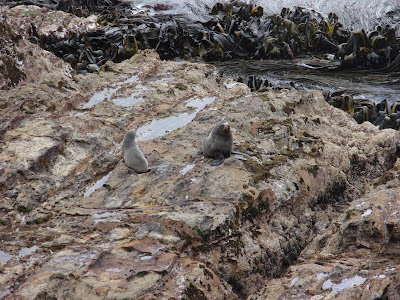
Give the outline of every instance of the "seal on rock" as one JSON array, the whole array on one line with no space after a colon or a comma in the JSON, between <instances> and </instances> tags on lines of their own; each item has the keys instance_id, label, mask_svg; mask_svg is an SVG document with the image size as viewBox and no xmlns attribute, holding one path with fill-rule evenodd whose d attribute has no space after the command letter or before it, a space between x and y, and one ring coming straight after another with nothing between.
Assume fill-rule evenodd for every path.
<instances>
[{"instance_id":1,"label":"seal on rock","mask_svg":"<svg viewBox=\"0 0 400 300\"><path fill-rule=\"evenodd\" d=\"M202 150L203 154L207 157L213 158L217 159L210 165L216 166L222 163L224 159L230 156L232 152L233 141L233 137L230 129L230 125L224 121L219 121L216 125L212 130L208 137L203 140L202 145Z\"/></svg>"},{"instance_id":2,"label":"seal on rock","mask_svg":"<svg viewBox=\"0 0 400 300\"><path fill-rule=\"evenodd\" d=\"M136 130L129 130L126 134L122 143L122 152L124 161L127 166L132 169L138 173L143 173L148 171L148 164L147 160L139 148L137 143L135 140L136 134Z\"/></svg>"}]
</instances>

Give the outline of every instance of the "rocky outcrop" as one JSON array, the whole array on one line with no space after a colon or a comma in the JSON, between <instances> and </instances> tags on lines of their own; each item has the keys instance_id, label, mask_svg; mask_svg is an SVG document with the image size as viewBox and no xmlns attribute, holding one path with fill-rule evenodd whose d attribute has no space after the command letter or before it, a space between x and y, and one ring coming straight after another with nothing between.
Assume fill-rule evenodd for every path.
<instances>
[{"instance_id":1,"label":"rocky outcrop","mask_svg":"<svg viewBox=\"0 0 400 300\"><path fill-rule=\"evenodd\" d=\"M378 299L396 299L400 297L399 288L399 243L399 204L400 198L399 179L400 163L398 159L394 168L372 182L365 187L365 194L351 203L328 228L311 242L302 253L297 264L290 267L288 272L284 278L271 280L262 290L247 298L250 299Z\"/></svg>"},{"instance_id":2,"label":"rocky outcrop","mask_svg":"<svg viewBox=\"0 0 400 300\"><path fill-rule=\"evenodd\" d=\"M73 74L67 64L45 51L35 47L35 58L60 64L46 70L40 69L35 83L27 81L2 93L0 172L0 273L0 297L8 299L163 299L173 298L200 299L315 298L333 297L374 299L377 294L396 300L398 233L398 179L399 133L393 130L379 130L367 122L359 125L346 113L327 104L320 91L283 90L252 94L246 85L222 79L211 65L161 61L155 52L145 51L119 64L107 63L98 72L86 76ZM210 166L211 160L203 157L200 150L201 141L218 121L225 118L234 130L234 148L249 155L229 157L218 167ZM141 175L130 175L121 159L121 142L126 130L137 129L139 147L146 153L151 171ZM23 45L17 51L28 51Z\"/></svg>"},{"instance_id":3,"label":"rocky outcrop","mask_svg":"<svg viewBox=\"0 0 400 300\"><path fill-rule=\"evenodd\" d=\"M1 26L0 33L0 90L4 90L24 85L24 84L37 82L39 77L45 76L45 74L62 75L68 75L71 71L70 65L52 55L46 51L42 51L39 46L30 43L27 39L31 25L34 24L38 29L39 33L44 34L52 32L61 37L69 30L78 30L93 29L97 28L94 17L86 19L81 19L65 13L53 11L35 6L18 6L11 9L5 7L1 7L0 12L0 22Z\"/></svg>"}]
</instances>

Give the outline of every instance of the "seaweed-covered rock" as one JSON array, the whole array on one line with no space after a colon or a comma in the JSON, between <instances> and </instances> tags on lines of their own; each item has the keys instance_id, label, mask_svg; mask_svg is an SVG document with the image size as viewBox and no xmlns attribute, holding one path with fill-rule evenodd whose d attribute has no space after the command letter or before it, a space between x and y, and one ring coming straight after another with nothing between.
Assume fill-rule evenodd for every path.
<instances>
[{"instance_id":1,"label":"seaweed-covered rock","mask_svg":"<svg viewBox=\"0 0 400 300\"><path fill-rule=\"evenodd\" d=\"M133 14L128 3L108 0L96 1L69 1L63 1L58 8L78 16L97 14L97 29L74 29L68 24L60 24L55 31L44 33L38 29L38 24L33 24L30 29L30 40L67 61L79 72L98 72L98 67L109 61L120 62L129 58L141 49L155 49L163 59L183 58L188 59L198 57L206 61L224 61L234 59L267 59L282 58L289 59L310 54L327 53L335 54L336 58L341 59L340 68L357 67L380 69L385 72L393 72L400 68L399 42L394 28L387 26L379 26L374 30L367 33L363 30L351 32L343 27L337 15L332 13L326 18L312 10L297 7L294 11L284 7L279 15L265 15L263 7L237 1L225 3L216 3L208 16L196 21L191 20L179 15L150 15L144 12ZM53 11L50 15L59 15L62 11ZM82 10L89 11L82 14Z\"/></svg>"}]
</instances>

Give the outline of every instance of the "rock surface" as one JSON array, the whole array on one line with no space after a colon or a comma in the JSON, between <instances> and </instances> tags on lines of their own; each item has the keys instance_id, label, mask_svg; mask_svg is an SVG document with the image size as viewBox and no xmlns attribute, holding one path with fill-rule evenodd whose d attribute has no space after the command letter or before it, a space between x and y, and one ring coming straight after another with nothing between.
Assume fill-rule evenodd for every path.
<instances>
[{"instance_id":1,"label":"rock surface","mask_svg":"<svg viewBox=\"0 0 400 300\"><path fill-rule=\"evenodd\" d=\"M365 187L365 194L352 202L324 232L320 234L303 250L296 265L290 267L285 277L272 280L260 291L247 298L250 299L383 299L400 299L399 271L400 265L399 256L400 252L399 243L400 162L398 159L394 168L372 182Z\"/></svg>"},{"instance_id":2,"label":"rock surface","mask_svg":"<svg viewBox=\"0 0 400 300\"><path fill-rule=\"evenodd\" d=\"M154 52L145 51L120 64L107 63L95 74L74 76L69 65L51 54L29 43L22 32L14 51L25 55L25 78L1 92L0 160L0 298L11 299L275 299L397 299L399 291L399 169L399 131L379 130L369 123L357 124L348 114L327 104L319 91L283 90L252 94L245 85L223 80L211 65L161 61ZM234 130L234 149L246 153L250 157L230 157L217 167L210 166L211 159L204 158L200 150L201 141L216 123L224 117ZM121 159L121 142L126 131L133 128L137 129L139 147L146 153L151 171L141 175L130 175ZM4 12L10 32L7 38L17 35L17 21L25 16L15 8ZM35 19L48 20L50 12L43 9L35 13Z\"/></svg>"}]
</instances>

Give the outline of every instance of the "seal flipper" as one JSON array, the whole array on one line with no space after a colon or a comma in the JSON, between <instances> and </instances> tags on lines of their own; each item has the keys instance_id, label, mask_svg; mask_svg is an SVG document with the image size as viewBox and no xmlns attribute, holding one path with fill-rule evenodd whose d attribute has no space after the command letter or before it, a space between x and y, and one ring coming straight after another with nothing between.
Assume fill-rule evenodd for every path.
<instances>
[{"instance_id":1,"label":"seal flipper","mask_svg":"<svg viewBox=\"0 0 400 300\"><path fill-rule=\"evenodd\" d=\"M140 173L139 173L132 169L128 168L128 174L132 174L130 175L137 174L142 174ZM152 171L151 170L151 168L147 168L149 169L145 172L142 173L145 173Z\"/></svg>"},{"instance_id":2,"label":"seal flipper","mask_svg":"<svg viewBox=\"0 0 400 300\"><path fill-rule=\"evenodd\" d=\"M128 169L128 174L134 175L132 174L139 174L137 172L129 168Z\"/></svg>"},{"instance_id":3,"label":"seal flipper","mask_svg":"<svg viewBox=\"0 0 400 300\"><path fill-rule=\"evenodd\" d=\"M233 150L230 152L233 154L237 154L249 157L251 156L248 154Z\"/></svg>"},{"instance_id":4,"label":"seal flipper","mask_svg":"<svg viewBox=\"0 0 400 300\"><path fill-rule=\"evenodd\" d=\"M211 166L217 166L221 164L225 159L224 155L222 153L218 151L219 152L215 152L215 156L213 156L217 159L211 163Z\"/></svg>"}]
</instances>

